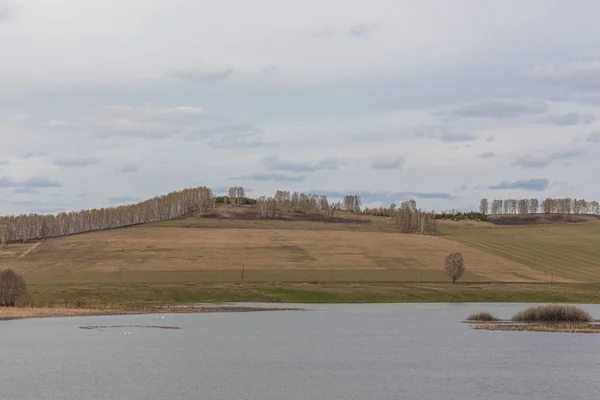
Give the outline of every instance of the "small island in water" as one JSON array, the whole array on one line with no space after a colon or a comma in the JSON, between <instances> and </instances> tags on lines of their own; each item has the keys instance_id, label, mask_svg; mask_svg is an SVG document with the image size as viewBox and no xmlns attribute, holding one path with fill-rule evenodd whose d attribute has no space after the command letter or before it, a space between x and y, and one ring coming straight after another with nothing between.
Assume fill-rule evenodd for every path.
<instances>
[{"instance_id":1,"label":"small island in water","mask_svg":"<svg viewBox=\"0 0 600 400\"><path fill-rule=\"evenodd\" d=\"M547 332L590 333L600 333L600 321L593 319L590 314L581 308L569 305L542 305L528 308L515 314L511 319L499 319L487 312L483 312L470 315L467 319L461 322L475 324L472 328L483 330L522 331Z\"/></svg>"}]
</instances>

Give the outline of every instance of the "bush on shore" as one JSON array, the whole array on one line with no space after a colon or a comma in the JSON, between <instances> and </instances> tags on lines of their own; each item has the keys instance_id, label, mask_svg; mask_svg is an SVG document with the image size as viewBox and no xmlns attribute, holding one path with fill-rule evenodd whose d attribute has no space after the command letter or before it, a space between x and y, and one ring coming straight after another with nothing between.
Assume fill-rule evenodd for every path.
<instances>
[{"instance_id":1,"label":"bush on shore","mask_svg":"<svg viewBox=\"0 0 600 400\"><path fill-rule=\"evenodd\" d=\"M487 312L482 312L478 313L472 314L465 320L470 321L480 321L484 322L493 321L498 321L498 318L494 317L494 316Z\"/></svg>"},{"instance_id":2,"label":"bush on shore","mask_svg":"<svg viewBox=\"0 0 600 400\"><path fill-rule=\"evenodd\" d=\"M591 322L592 318L586 311L578 307L569 305L545 305L541 306L531 307L519 312L512 317L512 320L516 322Z\"/></svg>"}]
</instances>

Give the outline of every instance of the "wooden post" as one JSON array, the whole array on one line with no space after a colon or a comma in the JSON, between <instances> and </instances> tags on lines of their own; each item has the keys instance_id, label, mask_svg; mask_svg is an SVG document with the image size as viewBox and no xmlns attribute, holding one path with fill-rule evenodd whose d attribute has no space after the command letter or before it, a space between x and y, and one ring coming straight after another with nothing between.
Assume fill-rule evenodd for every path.
<instances>
[{"instance_id":1,"label":"wooden post","mask_svg":"<svg viewBox=\"0 0 600 400\"><path fill-rule=\"evenodd\" d=\"M244 281L244 280L245 264L242 264L241 276L241 280Z\"/></svg>"},{"instance_id":2,"label":"wooden post","mask_svg":"<svg viewBox=\"0 0 600 400\"><path fill-rule=\"evenodd\" d=\"M553 284L553 271L551 274L551 284Z\"/></svg>"},{"instance_id":3,"label":"wooden post","mask_svg":"<svg viewBox=\"0 0 600 400\"><path fill-rule=\"evenodd\" d=\"M419 285L420 281L420 267L418 270L418 277L417 282Z\"/></svg>"}]
</instances>

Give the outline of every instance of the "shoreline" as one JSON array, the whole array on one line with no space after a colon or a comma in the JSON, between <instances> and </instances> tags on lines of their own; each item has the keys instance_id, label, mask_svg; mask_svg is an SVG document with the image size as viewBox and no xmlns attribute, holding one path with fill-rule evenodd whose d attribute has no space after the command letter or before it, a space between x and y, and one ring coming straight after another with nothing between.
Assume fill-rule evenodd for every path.
<instances>
[{"instance_id":1,"label":"shoreline","mask_svg":"<svg viewBox=\"0 0 600 400\"><path fill-rule=\"evenodd\" d=\"M516 322L509 320L485 321L473 321L463 320L462 323L470 324L472 329L479 330L497 331L544 332L575 333L600 333L600 320L594 320L590 322Z\"/></svg>"},{"instance_id":2,"label":"shoreline","mask_svg":"<svg viewBox=\"0 0 600 400\"><path fill-rule=\"evenodd\" d=\"M35 318L61 318L76 317L99 316L143 315L158 314L178 314L201 313L240 312L281 311L297 311L302 309L283 307L270 307L268 308L224 305L222 306L185 306L168 305L164 306L152 306L140 308L125 309L83 308L55 307L12 307L0 308L0 321L5 321Z\"/></svg>"}]
</instances>

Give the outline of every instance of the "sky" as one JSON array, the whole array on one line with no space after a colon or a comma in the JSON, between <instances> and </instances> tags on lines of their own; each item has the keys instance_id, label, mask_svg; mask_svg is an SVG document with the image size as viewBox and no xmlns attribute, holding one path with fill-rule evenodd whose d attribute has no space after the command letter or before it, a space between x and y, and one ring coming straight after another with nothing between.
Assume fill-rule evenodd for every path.
<instances>
[{"instance_id":1,"label":"sky","mask_svg":"<svg viewBox=\"0 0 600 400\"><path fill-rule=\"evenodd\" d=\"M34 1L0 0L0 214L49 213L126 204L192 186L208 186L220 194L232 186L243 186L250 196L272 195L277 190L311 192L337 199L346 194L360 194L364 205L383 206L413 198L424 210L478 209L479 199L569 197L600 200L600 29L600 2L593 0L451 0L370 0L329 0L290 2L275 0L152 0L40 0Z\"/></svg>"}]
</instances>

